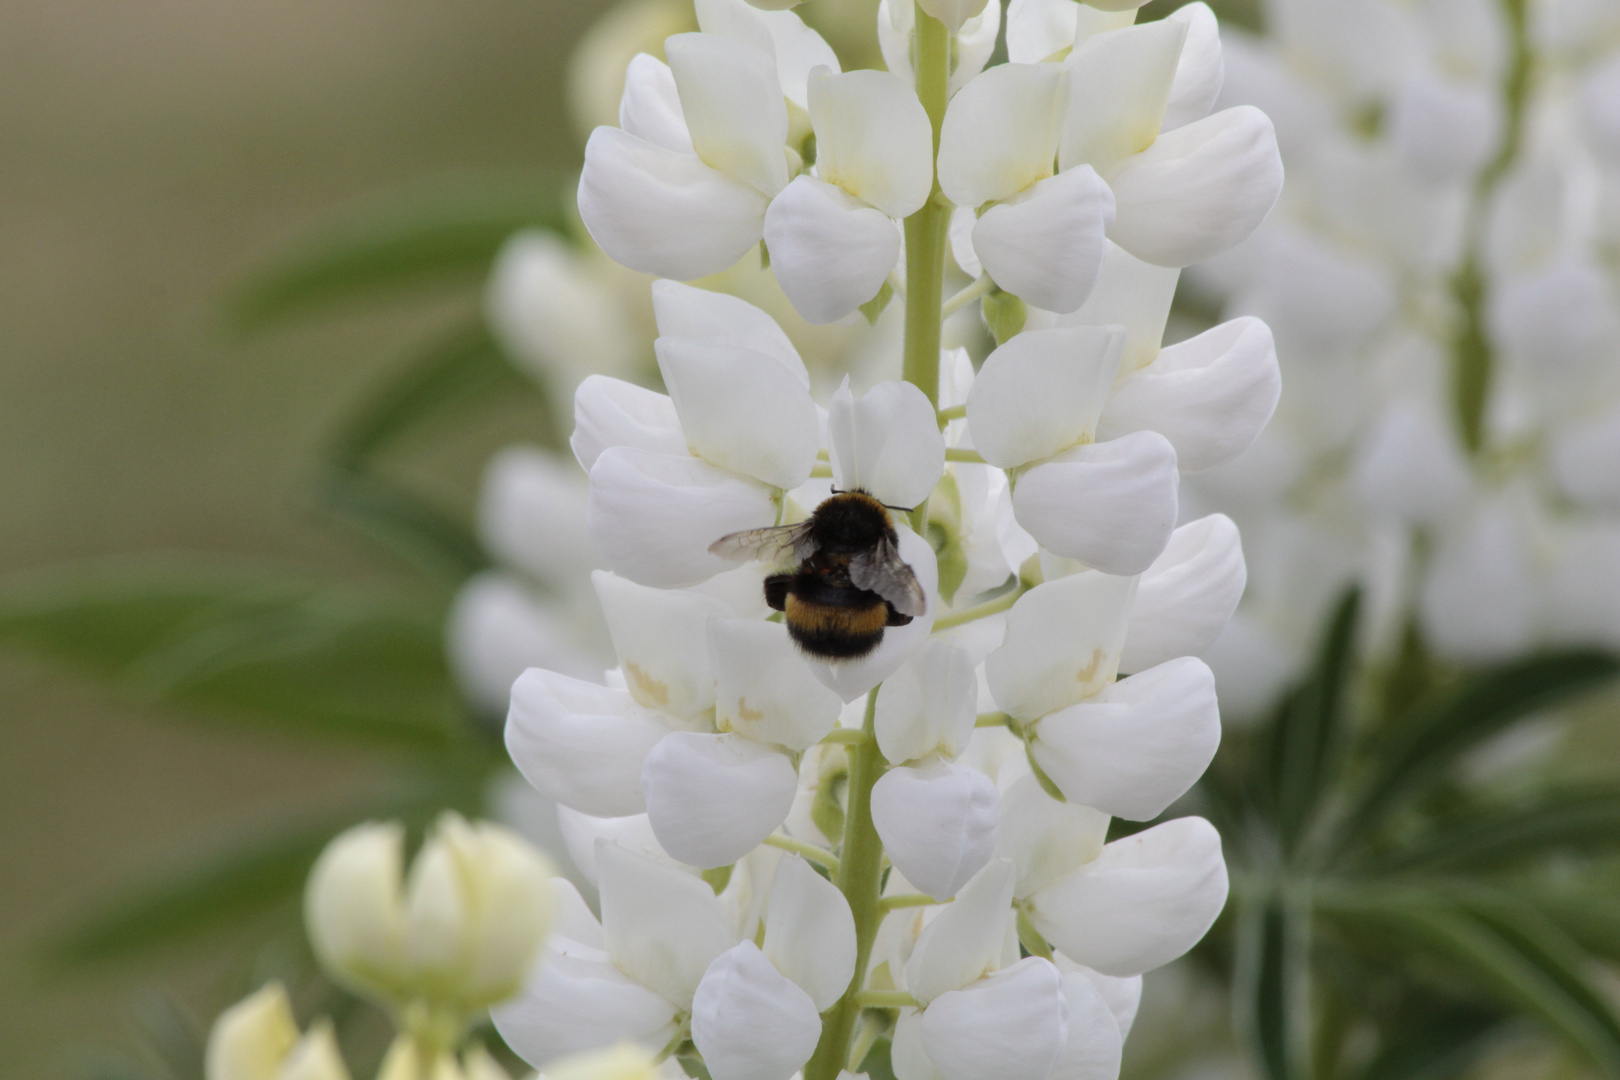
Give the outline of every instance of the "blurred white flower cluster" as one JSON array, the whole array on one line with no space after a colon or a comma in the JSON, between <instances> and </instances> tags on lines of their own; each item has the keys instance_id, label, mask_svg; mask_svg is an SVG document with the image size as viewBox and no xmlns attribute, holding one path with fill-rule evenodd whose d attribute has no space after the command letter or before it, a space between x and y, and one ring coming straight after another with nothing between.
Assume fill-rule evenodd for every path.
<instances>
[{"instance_id":1,"label":"blurred white flower cluster","mask_svg":"<svg viewBox=\"0 0 1620 1080\"><path fill-rule=\"evenodd\" d=\"M1325 608L1351 578L1366 582L1374 599L1373 644L1388 656L1413 618L1430 650L1469 663L1505 659L1545 644L1620 644L1620 277L1613 257L1620 239L1620 5L1586 0L1276 0L1265 5L1266 36L1228 35L1222 103L1260 105L1274 118L1290 182L1278 210L1248 242L1195 271L1193 285L1231 314L1258 314L1274 328L1290 389L1277 420L1245 456L1197 483L1197 505L1227 510L1242 524L1257 569L1248 600L1210 660L1222 675L1223 704L1245 712L1266 702L1296 668Z\"/></svg>"},{"instance_id":2,"label":"blurred white flower cluster","mask_svg":"<svg viewBox=\"0 0 1620 1080\"><path fill-rule=\"evenodd\" d=\"M512 686L506 743L521 772L557 808L562 836L600 911L563 881L560 928L518 997L491 1010L506 1041L534 1066L628 1040L663 1058L698 1056L714 1080L835 1080L887 1034L900 1080L1112 1080L1146 972L1181 955L1204 935L1226 901L1219 836L1202 818L1180 818L1107 842L1111 818L1151 822L1189 789L1212 759L1221 732L1211 671L1196 657L1219 637L1245 586L1244 556L1230 518L1181 514L1180 477L1226 463L1253 443L1277 404L1281 378L1266 323L1244 316L1167 349L1160 346L1181 267L1225 252L1259 226L1279 194L1283 174L1270 121L1252 106L1213 112L1224 65L1214 17L1202 3L1136 27L1134 4L1014 0L1006 14L1010 62L986 68L1002 10L981 0L883 3L875 31L891 71L850 70L788 5L697 0L697 27L629 60L617 124L592 133L579 189L582 221L608 255L649 275L660 393L570 359L543 362L577 373L571 446L589 486L572 491L559 464L509 454L493 468L484 531L503 560L557 582L556 603L574 610L587 579L601 611L613 669L591 672L578 631ZM884 316L867 350L832 384L764 306L677 279L768 273L807 325ZM497 320L514 326L528 306L604 319L565 269L536 291L495 292ZM868 496L882 527L854 549L818 525L820 509L853 491ZM999 345L977 367L943 325L978 304ZM500 630L456 636L463 672L511 663ZM838 657L808 645L876 613L861 644ZM716 544L740 532L788 529L778 548Z\"/></svg>"}]
</instances>

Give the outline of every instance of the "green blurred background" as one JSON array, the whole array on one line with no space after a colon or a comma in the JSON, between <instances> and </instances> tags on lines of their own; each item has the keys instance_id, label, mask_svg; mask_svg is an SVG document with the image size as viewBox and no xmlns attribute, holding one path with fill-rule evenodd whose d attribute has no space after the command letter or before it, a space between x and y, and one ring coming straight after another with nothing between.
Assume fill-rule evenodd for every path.
<instances>
[{"instance_id":1,"label":"green blurred background","mask_svg":"<svg viewBox=\"0 0 1620 1080\"><path fill-rule=\"evenodd\" d=\"M306 489L317 446L373 380L433 328L466 317L469 298L346 314L244 339L230 333L222 301L247 269L362 197L444 174L544 168L572 163L579 147L564 113L567 50L606 0L9 0L0 6L0 461L0 570L8 572L83 557L163 551L268 557L349 577L389 573L373 550L313 512ZM119 1041L156 983L211 1008L220 968L253 934L212 938L162 960L70 974L41 974L37 941L109 886L241 825L343 801L369 779L368 758L249 729L180 722L168 710L143 709L50 667L6 651L0 666L0 1075L57 1076L79 1073L87 1044ZM531 422L518 404L417 455L417 476L452 504L469 502L483 455Z\"/></svg>"}]
</instances>

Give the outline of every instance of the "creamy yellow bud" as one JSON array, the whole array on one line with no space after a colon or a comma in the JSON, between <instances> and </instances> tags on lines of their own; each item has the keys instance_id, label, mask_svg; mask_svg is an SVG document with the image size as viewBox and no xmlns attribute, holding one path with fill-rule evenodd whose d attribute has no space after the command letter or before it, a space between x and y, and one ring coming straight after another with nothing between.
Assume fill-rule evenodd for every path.
<instances>
[{"instance_id":1,"label":"creamy yellow bud","mask_svg":"<svg viewBox=\"0 0 1620 1080\"><path fill-rule=\"evenodd\" d=\"M276 1080L350 1080L349 1073L343 1060L330 1024L324 1021L312 1027L308 1034L294 1046L283 1062Z\"/></svg>"},{"instance_id":2,"label":"creamy yellow bud","mask_svg":"<svg viewBox=\"0 0 1620 1080\"><path fill-rule=\"evenodd\" d=\"M450 1052L439 1052L429 1069L424 1069L421 1065L418 1046L415 1040L407 1034L400 1034L391 1045L377 1073L376 1080L467 1080Z\"/></svg>"},{"instance_id":3,"label":"creamy yellow bud","mask_svg":"<svg viewBox=\"0 0 1620 1080\"><path fill-rule=\"evenodd\" d=\"M622 1043L608 1049L589 1052L565 1058L555 1063L540 1076L540 1080L655 1080L660 1071L654 1057L632 1043Z\"/></svg>"},{"instance_id":4,"label":"creamy yellow bud","mask_svg":"<svg viewBox=\"0 0 1620 1080\"><path fill-rule=\"evenodd\" d=\"M283 1061L298 1042L299 1034L285 990L280 983L272 982L227 1010L217 1019L208 1039L205 1068L207 1080L277 1080Z\"/></svg>"},{"instance_id":5,"label":"creamy yellow bud","mask_svg":"<svg viewBox=\"0 0 1620 1080\"><path fill-rule=\"evenodd\" d=\"M403 944L405 920L401 896L404 830L398 823L367 823L346 831L330 843L312 870L305 892L305 923L315 954L327 972L339 982L370 996L395 997L400 993L405 973Z\"/></svg>"}]
</instances>

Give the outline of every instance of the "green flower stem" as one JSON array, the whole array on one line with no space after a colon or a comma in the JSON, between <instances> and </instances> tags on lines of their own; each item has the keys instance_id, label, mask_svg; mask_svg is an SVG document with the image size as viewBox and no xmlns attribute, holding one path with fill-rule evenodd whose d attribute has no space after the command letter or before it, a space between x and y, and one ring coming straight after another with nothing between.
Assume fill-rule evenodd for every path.
<instances>
[{"instance_id":1,"label":"green flower stem","mask_svg":"<svg viewBox=\"0 0 1620 1080\"><path fill-rule=\"evenodd\" d=\"M880 902L881 909L886 912L902 908L934 905L941 902L926 894L916 893L907 893L884 897Z\"/></svg>"},{"instance_id":2,"label":"green flower stem","mask_svg":"<svg viewBox=\"0 0 1620 1080\"><path fill-rule=\"evenodd\" d=\"M937 619L933 629L937 632L1009 610L1028 589L1021 581L1018 586L1001 596L981 604L942 616Z\"/></svg>"},{"instance_id":3,"label":"green flower stem","mask_svg":"<svg viewBox=\"0 0 1620 1080\"><path fill-rule=\"evenodd\" d=\"M819 741L823 744L859 745L865 741L865 733L859 730L847 728L835 728Z\"/></svg>"},{"instance_id":4,"label":"green flower stem","mask_svg":"<svg viewBox=\"0 0 1620 1080\"><path fill-rule=\"evenodd\" d=\"M1489 290L1485 271L1483 250L1489 208L1499 185L1515 161L1523 136L1525 107L1531 80L1533 59L1527 23L1526 0L1503 0L1502 4L1511 32L1512 58L1503 89L1506 109L1505 134L1498 154L1476 180L1468 212L1468 244L1464 258L1449 286L1460 311L1452 341L1452 382L1458 429L1465 447L1473 455L1483 450L1485 442L1485 421L1495 364L1494 346L1484 322Z\"/></svg>"},{"instance_id":5,"label":"green flower stem","mask_svg":"<svg viewBox=\"0 0 1620 1080\"><path fill-rule=\"evenodd\" d=\"M826 867L833 875L838 872L840 864L839 857L821 847L797 840L781 834L772 834L763 841L766 845L771 846L799 855L808 861Z\"/></svg>"},{"instance_id":6,"label":"green flower stem","mask_svg":"<svg viewBox=\"0 0 1620 1080\"><path fill-rule=\"evenodd\" d=\"M989 727L1014 727L1014 719L1004 712L987 712L989 713L977 714L975 726L980 728Z\"/></svg>"},{"instance_id":7,"label":"green flower stem","mask_svg":"<svg viewBox=\"0 0 1620 1080\"><path fill-rule=\"evenodd\" d=\"M951 447L946 449L944 458L948 461L981 464L986 463L977 450Z\"/></svg>"},{"instance_id":8,"label":"green flower stem","mask_svg":"<svg viewBox=\"0 0 1620 1080\"><path fill-rule=\"evenodd\" d=\"M892 1008L915 1007L919 1004L909 992L896 990L866 990L855 995L859 1006L870 1008Z\"/></svg>"},{"instance_id":9,"label":"green flower stem","mask_svg":"<svg viewBox=\"0 0 1620 1080\"><path fill-rule=\"evenodd\" d=\"M953 420L962 419L966 418L966 405L945 408L938 411L938 418L942 427L946 424Z\"/></svg>"},{"instance_id":10,"label":"green flower stem","mask_svg":"<svg viewBox=\"0 0 1620 1080\"><path fill-rule=\"evenodd\" d=\"M903 372L905 380L919 387L937 407L945 250L951 206L941 191L936 177L930 198L922 208L905 220L906 265L907 269L905 336ZM950 38L945 26L918 7L916 11L916 91L931 121L936 159L947 99Z\"/></svg>"},{"instance_id":11,"label":"green flower stem","mask_svg":"<svg viewBox=\"0 0 1620 1080\"><path fill-rule=\"evenodd\" d=\"M870 693L863 727L864 741L846 747L850 759L845 827L841 855L833 880L848 901L854 918L857 938L856 966L850 986L842 998L822 1014L823 1027L821 1039L803 1074L805 1080L834 1080L846 1068L861 1007L859 999L876 934L883 915L880 900L884 851L870 814L872 789L888 766L875 740L875 707L877 691Z\"/></svg>"},{"instance_id":12,"label":"green flower stem","mask_svg":"<svg viewBox=\"0 0 1620 1080\"><path fill-rule=\"evenodd\" d=\"M995 288L994 283L987 274L982 274L977 280L954 295L943 304L941 314L943 318L948 318L962 308L987 294Z\"/></svg>"}]
</instances>

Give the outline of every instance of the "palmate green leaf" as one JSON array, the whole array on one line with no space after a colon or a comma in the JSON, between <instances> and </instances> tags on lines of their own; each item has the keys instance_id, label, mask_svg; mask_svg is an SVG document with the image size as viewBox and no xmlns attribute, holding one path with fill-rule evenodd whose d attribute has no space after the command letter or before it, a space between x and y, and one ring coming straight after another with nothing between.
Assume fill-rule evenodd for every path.
<instances>
[{"instance_id":1,"label":"palmate green leaf","mask_svg":"<svg viewBox=\"0 0 1620 1080\"><path fill-rule=\"evenodd\" d=\"M1565 933L1529 906L1499 897L1448 895L1438 890L1392 886L1366 888L1319 896L1318 903L1340 917L1373 923L1393 933L1399 943L1418 946L1453 966L1488 993L1510 1006L1541 1019L1554 1033L1585 1054L1608 1075L1620 1076L1620 1022L1608 1001L1587 978L1592 961Z\"/></svg>"},{"instance_id":2,"label":"palmate green leaf","mask_svg":"<svg viewBox=\"0 0 1620 1080\"><path fill-rule=\"evenodd\" d=\"M300 894L311 865L332 836L363 820L401 819L414 829L424 826L445 807L477 814L480 785L462 778L419 782L352 807L213 842L147 870L142 878L111 892L90 911L53 936L44 947L44 961L55 967L78 967L130 958L209 933L292 903Z\"/></svg>"},{"instance_id":3,"label":"palmate green leaf","mask_svg":"<svg viewBox=\"0 0 1620 1080\"><path fill-rule=\"evenodd\" d=\"M466 742L467 726L442 650L442 610L351 588L337 587L267 566L200 560L119 560L57 568L0 584L0 640L101 678L141 700L179 707L193 715L243 720L308 734L332 735L438 756Z\"/></svg>"},{"instance_id":4,"label":"palmate green leaf","mask_svg":"<svg viewBox=\"0 0 1620 1080\"><path fill-rule=\"evenodd\" d=\"M241 330L256 330L274 322L341 302L384 295L436 283L471 285L483 280L497 251L511 235L526 227L565 231L572 176L554 173L465 176L438 179L370 200L307 237L253 274L237 291L229 304L233 323Z\"/></svg>"},{"instance_id":5,"label":"palmate green leaf","mask_svg":"<svg viewBox=\"0 0 1620 1080\"><path fill-rule=\"evenodd\" d=\"M1286 849L1296 843L1312 819L1339 754L1348 713L1348 692L1354 661L1354 644L1360 609L1360 589L1351 589L1338 601L1308 678L1285 698L1269 730L1262 762L1267 769L1265 788L1272 793L1272 809L1278 833Z\"/></svg>"},{"instance_id":6,"label":"palmate green leaf","mask_svg":"<svg viewBox=\"0 0 1620 1080\"><path fill-rule=\"evenodd\" d=\"M1530 658L1482 673L1453 694L1412 716L1399 732L1386 736L1371 757L1371 766L1340 826L1340 835L1349 844L1361 838L1379 818L1404 804L1402 800L1453 765L1461 754L1516 721L1589 692L1620 675L1620 660L1605 652L1574 650Z\"/></svg>"},{"instance_id":7,"label":"palmate green leaf","mask_svg":"<svg viewBox=\"0 0 1620 1080\"><path fill-rule=\"evenodd\" d=\"M1269 1080L1294 1080L1307 1074L1310 997L1308 914L1275 896L1247 900L1240 909L1233 989L1237 1017L1262 1075Z\"/></svg>"},{"instance_id":8,"label":"palmate green leaf","mask_svg":"<svg viewBox=\"0 0 1620 1080\"><path fill-rule=\"evenodd\" d=\"M1620 788L1604 787L1547 792L1521 804L1481 810L1438 822L1419 838L1392 850L1377 860L1376 869L1384 871L1452 869L1473 871L1497 867L1514 860L1537 858L1574 849L1620 851Z\"/></svg>"}]
</instances>

